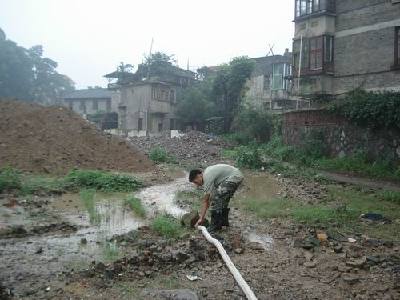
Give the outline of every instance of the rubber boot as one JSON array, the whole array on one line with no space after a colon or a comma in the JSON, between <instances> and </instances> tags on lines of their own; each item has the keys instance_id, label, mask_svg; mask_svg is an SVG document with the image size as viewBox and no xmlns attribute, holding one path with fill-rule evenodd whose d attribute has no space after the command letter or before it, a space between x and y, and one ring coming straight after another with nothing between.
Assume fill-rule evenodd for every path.
<instances>
[{"instance_id":1,"label":"rubber boot","mask_svg":"<svg viewBox=\"0 0 400 300\"><path fill-rule=\"evenodd\" d=\"M211 211L211 218L210 225L207 229L210 233L218 231L222 229L222 213L217 211Z\"/></svg>"},{"instance_id":2,"label":"rubber boot","mask_svg":"<svg viewBox=\"0 0 400 300\"><path fill-rule=\"evenodd\" d=\"M230 208L224 208L222 211L222 226L227 226L227 227L231 226L229 224L229 216Z\"/></svg>"}]
</instances>

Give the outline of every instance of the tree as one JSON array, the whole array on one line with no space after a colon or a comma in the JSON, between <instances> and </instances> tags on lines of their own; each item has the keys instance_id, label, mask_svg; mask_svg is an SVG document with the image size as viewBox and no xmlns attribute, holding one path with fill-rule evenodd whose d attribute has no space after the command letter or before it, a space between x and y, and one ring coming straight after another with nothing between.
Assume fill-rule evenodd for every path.
<instances>
[{"instance_id":1,"label":"tree","mask_svg":"<svg viewBox=\"0 0 400 300\"><path fill-rule=\"evenodd\" d=\"M219 108L219 112L224 118L224 131L227 132L230 130L235 114L237 114L240 105L245 92L246 82L250 77L253 71L255 62L247 57L234 58L228 65L222 65L217 72L214 80L213 91L216 104Z\"/></svg>"},{"instance_id":2,"label":"tree","mask_svg":"<svg viewBox=\"0 0 400 300\"><path fill-rule=\"evenodd\" d=\"M19 46L14 42L6 39L4 32L0 28L0 97L12 97L27 101L36 101L45 104L54 104L61 95L74 89L74 83L65 75L59 74L56 70L57 66L57 62L43 56L43 47L39 45L28 49Z\"/></svg>"},{"instance_id":3,"label":"tree","mask_svg":"<svg viewBox=\"0 0 400 300\"><path fill-rule=\"evenodd\" d=\"M176 62L174 55L170 55L160 52L155 53L145 57L145 62L139 65L137 73L141 78L145 78L167 74L171 74L177 71Z\"/></svg>"},{"instance_id":4,"label":"tree","mask_svg":"<svg viewBox=\"0 0 400 300\"><path fill-rule=\"evenodd\" d=\"M199 130L203 130L205 126L206 119L213 116L214 111L214 103L210 101L211 97L212 87L212 82L208 81L203 81L198 83L183 90L182 94L178 100L177 111L177 115L182 122L192 126Z\"/></svg>"}]
</instances>

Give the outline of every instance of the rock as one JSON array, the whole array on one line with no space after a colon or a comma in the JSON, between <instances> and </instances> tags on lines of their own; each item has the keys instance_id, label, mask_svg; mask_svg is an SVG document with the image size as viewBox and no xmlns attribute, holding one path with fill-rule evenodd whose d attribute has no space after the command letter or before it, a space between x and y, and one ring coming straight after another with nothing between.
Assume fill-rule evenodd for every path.
<instances>
[{"instance_id":1,"label":"rock","mask_svg":"<svg viewBox=\"0 0 400 300\"><path fill-rule=\"evenodd\" d=\"M174 250L171 252L173 260L177 261L178 263L182 262L186 260L190 257L189 254L186 253L180 250Z\"/></svg>"},{"instance_id":2,"label":"rock","mask_svg":"<svg viewBox=\"0 0 400 300\"><path fill-rule=\"evenodd\" d=\"M334 247L333 249L335 253L342 253L343 251L343 246L340 244L335 246Z\"/></svg>"},{"instance_id":3,"label":"rock","mask_svg":"<svg viewBox=\"0 0 400 300\"><path fill-rule=\"evenodd\" d=\"M244 252L242 248L237 248L233 250L235 251L234 252L237 254L242 254Z\"/></svg>"},{"instance_id":4,"label":"rock","mask_svg":"<svg viewBox=\"0 0 400 300\"><path fill-rule=\"evenodd\" d=\"M352 267L361 268L365 265L367 261L366 257L361 257L363 258L351 260L346 262L346 265Z\"/></svg>"},{"instance_id":5,"label":"rock","mask_svg":"<svg viewBox=\"0 0 400 300\"><path fill-rule=\"evenodd\" d=\"M367 256L366 259L368 263L368 264L373 265L378 264L383 261L382 260L379 256Z\"/></svg>"},{"instance_id":6,"label":"rock","mask_svg":"<svg viewBox=\"0 0 400 300\"><path fill-rule=\"evenodd\" d=\"M308 261L303 264L303 265L308 268L315 268L317 264L315 261Z\"/></svg>"},{"instance_id":7,"label":"rock","mask_svg":"<svg viewBox=\"0 0 400 300\"><path fill-rule=\"evenodd\" d=\"M139 295L145 299L160 300L170 299L173 300L197 300L199 299L196 293L190 290L186 289L183 289L179 290L145 290Z\"/></svg>"},{"instance_id":8,"label":"rock","mask_svg":"<svg viewBox=\"0 0 400 300\"><path fill-rule=\"evenodd\" d=\"M40 247L35 251L35 254L39 254L43 253L43 249L44 248Z\"/></svg>"},{"instance_id":9,"label":"rock","mask_svg":"<svg viewBox=\"0 0 400 300\"><path fill-rule=\"evenodd\" d=\"M194 228L194 226L199 219L199 215L197 211L192 211L188 213L187 213L182 216L181 221L182 226L189 228Z\"/></svg>"},{"instance_id":10,"label":"rock","mask_svg":"<svg viewBox=\"0 0 400 300\"><path fill-rule=\"evenodd\" d=\"M252 249L252 250L263 251L265 250L264 246L260 243L256 242L249 242L247 246L248 246L248 248Z\"/></svg>"},{"instance_id":11,"label":"rock","mask_svg":"<svg viewBox=\"0 0 400 300\"><path fill-rule=\"evenodd\" d=\"M81 244L86 245L87 243L87 239L85 238L81 238L80 242Z\"/></svg>"},{"instance_id":12,"label":"rock","mask_svg":"<svg viewBox=\"0 0 400 300\"><path fill-rule=\"evenodd\" d=\"M342 277L343 281L351 285L352 285L360 281L360 277L356 276L347 275L343 276Z\"/></svg>"}]
</instances>

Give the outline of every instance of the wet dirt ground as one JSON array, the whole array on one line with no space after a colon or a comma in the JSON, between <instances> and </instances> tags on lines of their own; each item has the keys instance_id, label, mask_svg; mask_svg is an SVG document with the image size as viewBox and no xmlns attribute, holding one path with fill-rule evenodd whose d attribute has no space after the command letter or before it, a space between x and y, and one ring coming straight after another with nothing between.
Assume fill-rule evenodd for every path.
<instances>
[{"instance_id":1,"label":"wet dirt ground","mask_svg":"<svg viewBox=\"0 0 400 300\"><path fill-rule=\"evenodd\" d=\"M0 280L3 287L3 295L12 294L13 299L158 299L156 295L147 296L146 291L153 290L188 289L194 291L200 299L244 299L244 296L212 246L205 241L201 234L193 230L186 233L179 239L171 241L154 233L148 226L150 220L137 218L123 202L127 194L105 194L97 193L95 197L96 211L100 216L100 220L93 224L78 195L74 194L47 197L15 198L11 195L2 195L0 203ZM315 247L304 243L305 239L315 234L312 229L280 219L260 220L242 210L236 199L232 202L231 225L220 233L219 237L231 258L259 299L399 299L400 248L397 243L369 242L360 236L355 243L341 241L341 250L328 242ZM141 198L150 218L157 212L165 211L178 217L191 208L187 205L179 205L174 201L177 191L193 189L181 172L176 172L179 178L171 182L151 186L137 192L136 196ZM280 180L269 175L248 173L243 186L235 197L242 201L253 197L268 200L288 192ZM196 276L201 279L190 281L186 275Z\"/></svg>"}]
</instances>

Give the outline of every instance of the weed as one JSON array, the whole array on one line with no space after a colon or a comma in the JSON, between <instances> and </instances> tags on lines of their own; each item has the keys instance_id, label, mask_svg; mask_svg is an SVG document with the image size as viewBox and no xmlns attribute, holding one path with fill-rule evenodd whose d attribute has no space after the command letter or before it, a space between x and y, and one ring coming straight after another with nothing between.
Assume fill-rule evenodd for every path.
<instances>
[{"instance_id":1,"label":"weed","mask_svg":"<svg viewBox=\"0 0 400 300\"><path fill-rule=\"evenodd\" d=\"M109 241L105 242L103 250L103 257L105 261L112 261L116 260L119 256L119 250L116 241L107 242Z\"/></svg>"},{"instance_id":2,"label":"weed","mask_svg":"<svg viewBox=\"0 0 400 300\"><path fill-rule=\"evenodd\" d=\"M246 199L242 199L241 202L245 209L256 214L260 218L266 219L270 218L285 217L289 216L291 208L295 205L293 201L289 199L279 198L274 198L269 200L265 199L260 199L248 198Z\"/></svg>"},{"instance_id":3,"label":"weed","mask_svg":"<svg viewBox=\"0 0 400 300\"><path fill-rule=\"evenodd\" d=\"M56 193L57 194L61 193L65 191L66 185L64 180L59 178L46 177L42 176L34 175L24 176L23 181L21 188L21 193L25 195L40 193L52 194Z\"/></svg>"},{"instance_id":4,"label":"weed","mask_svg":"<svg viewBox=\"0 0 400 300\"><path fill-rule=\"evenodd\" d=\"M400 204L400 192L385 190L381 192L376 195L383 200L395 203Z\"/></svg>"},{"instance_id":5,"label":"weed","mask_svg":"<svg viewBox=\"0 0 400 300\"><path fill-rule=\"evenodd\" d=\"M74 170L67 175L65 179L67 184L71 188L87 188L99 190L109 192L125 192L134 191L142 186L141 182L132 176L120 174L114 174L109 172L90 170Z\"/></svg>"},{"instance_id":6,"label":"weed","mask_svg":"<svg viewBox=\"0 0 400 300\"><path fill-rule=\"evenodd\" d=\"M125 199L125 203L129 206L136 215L143 218L146 216L146 211L142 204L141 199L137 198L132 195L130 196L129 196Z\"/></svg>"},{"instance_id":7,"label":"weed","mask_svg":"<svg viewBox=\"0 0 400 300\"><path fill-rule=\"evenodd\" d=\"M181 226L176 219L171 216L167 215L160 215L162 216L157 216L153 221L152 225L152 229L163 236L169 238L177 238L182 232L182 228Z\"/></svg>"},{"instance_id":8,"label":"weed","mask_svg":"<svg viewBox=\"0 0 400 300\"><path fill-rule=\"evenodd\" d=\"M260 169L264 164L261 157L261 154L258 148L250 146L246 147L242 146L243 147L238 147L238 149L236 159L236 164L240 167L246 167L252 169Z\"/></svg>"},{"instance_id":9,"label":"weed","mask_svg":"<svg viewBox=\"0 0 400 300\"><path fill-rule=\"evenodd\" d=\"M175 163L176 161L176 159L168 154L165 149L160 147L152 148L149 154L149 158L153 161L157 163Z\"/></svg>"},{"instance_id":10,"label":"weed","mask_svg":"<svg viewBox=\"0 0 400 300\"><path fill-rule=\"evenodd\" d=\"M0 170L0 192L2 192L8 190L17 190L21 188L22 184L21 179L21 175L17 170L10 168L4 168Z\"/></svg>"},{"instance_id":11,"label":"weed","mask_svg":"<svg viewBox=\"0 0 400 300\"><path fill-rule=\"evenodd\" d=\"M85 189L80 191L80 197L85 207L88 212L91 224L97 224L99 223L101 219L99 214L96 210L95 203L95 199L94 199L96 191L93 189Z\"/></svg>"},{"instance_id":12,"label":"weed","mask_svg":"<svg viewBox=\"0 0 400 300\"><path fill-rule=\"evenodd\" d=\"M326 226L327 225L341 223L350 222L358 218L360 214L357 210L353 210L349 209L345 206L340 207L336 208L320 205L306 205L293 209L292 214L293 218L297 221L311 225L321 224Z\"/></svg>"}]
</instances>

